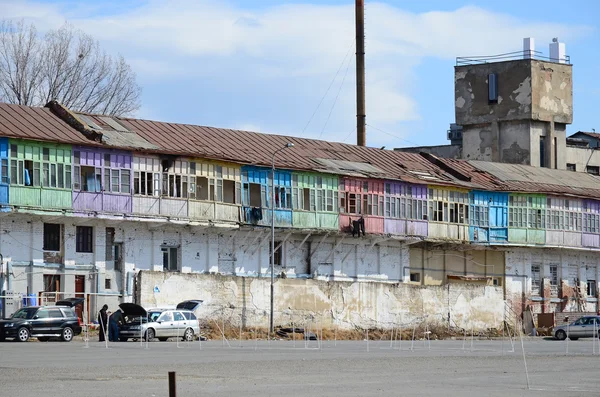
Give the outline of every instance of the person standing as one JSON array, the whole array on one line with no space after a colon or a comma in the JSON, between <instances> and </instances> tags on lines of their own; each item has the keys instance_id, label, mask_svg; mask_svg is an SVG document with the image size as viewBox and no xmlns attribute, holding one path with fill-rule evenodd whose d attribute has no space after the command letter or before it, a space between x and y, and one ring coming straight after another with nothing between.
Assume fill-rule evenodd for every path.
<instances>
[{"instance_id":1,"label":"person standing","mask_svg":"<svg viewBox=\"0 0 600 397\"><path fill-rule=\"evenodd\" d=\"M100 327L99 330L99 340L100 342L104 342L106 337L105 333L108 323L108 315L107 313L108 307L105 303L100 311L99 310L98 317L98 323Z\"/></svg>"},{"instance_id":2,"label":"person standing","mask_svg":"<svg viewBox=\"0 0 600 397\"><path fill-rule=\"evenodd\" d=\"M120 309L119 309L110 316L109 321L110 330L109 333L109 341L115 342L119 340L119 327L124 323L124 319L122 313Z\"/></svg>"}]
</instances>

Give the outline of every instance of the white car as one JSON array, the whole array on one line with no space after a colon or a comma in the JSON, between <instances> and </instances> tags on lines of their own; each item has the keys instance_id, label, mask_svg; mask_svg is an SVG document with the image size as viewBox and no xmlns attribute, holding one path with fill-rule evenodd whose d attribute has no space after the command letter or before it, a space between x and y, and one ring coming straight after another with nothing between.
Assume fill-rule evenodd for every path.
<instances>
[{"instance_id":1,"label":"white car","mask_svg":"<svg viewBox=\"0 0 600 397\"><path fill-rule=\"evenodd\" d=\"M151 309L147 311L138 305L130 303L123 303L119 306L123 312L126 322L120 327L119 338L122 341L126 341L131 338L142 338L147 341L152 341L157 338L160 341L165 341L171 337L176 337L181 338L186 341L192 341L199 335L200 331L198 320L195 314L189 310L171 309Z\"/></svg>"}]
</instances>

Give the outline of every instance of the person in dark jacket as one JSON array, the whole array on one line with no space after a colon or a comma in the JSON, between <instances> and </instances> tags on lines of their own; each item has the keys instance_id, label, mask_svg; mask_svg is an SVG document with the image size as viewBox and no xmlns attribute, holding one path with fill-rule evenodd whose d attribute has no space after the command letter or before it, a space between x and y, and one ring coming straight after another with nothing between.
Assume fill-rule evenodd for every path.
<instances>
[{"instance_id":1,"label":"person in dark jacket","mask_svg":"<svg viewBox=\"0 0 600 397\"><path fill-rule=\"evenodd\" d=\"M124 323L124 319L121 310L119 309L112 314L109 318L109 341L115 342L119 340L119 327Z\"/></svg>"},{"instance_id":2,"label":"person in dark jacket","mask_svg":"<svg viewBox=\"0 0 600 397\"><path fill-rule=\"evenodd\" d=\"M99 312L98 314L99 334L99 341L101 342L105 341L106 336L105 333L108 323L108 313L107 315L108 306L105 304Z\"/></svg>"}]
</instances>

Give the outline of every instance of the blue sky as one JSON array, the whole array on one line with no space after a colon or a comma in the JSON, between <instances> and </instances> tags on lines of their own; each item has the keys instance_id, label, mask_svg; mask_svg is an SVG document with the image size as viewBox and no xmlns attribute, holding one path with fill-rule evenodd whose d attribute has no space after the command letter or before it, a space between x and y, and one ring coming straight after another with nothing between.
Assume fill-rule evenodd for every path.
<instances>
[{"instance_id":1,"label":"blue sky","mask_svg":"<svg viewBox=\"0 0 600 397\"><path fill-rule=\"evenodd\" d=\"M132 66L143 89L142 107L136 116L155 120L234 128L355 143L354 1L335 0L286 2L274 0L190 0L34 1L0 0L0 16L34 22L41 32L68 22L97 38L109 53L122 53ZM535 37L537 50L547 53L549 40L556 36L565 43L574 66L574 121L567 132L600 130L596 107L600 98L600 84L596 74L600 61L599 2L593 0L564 2L554 1L434 1L384 0L366 3L367 145L388 147L445 144L445 132L454 120L453 68L456 56L487 55L521 50L523 37Z\"/></svg>"}]
</instances>

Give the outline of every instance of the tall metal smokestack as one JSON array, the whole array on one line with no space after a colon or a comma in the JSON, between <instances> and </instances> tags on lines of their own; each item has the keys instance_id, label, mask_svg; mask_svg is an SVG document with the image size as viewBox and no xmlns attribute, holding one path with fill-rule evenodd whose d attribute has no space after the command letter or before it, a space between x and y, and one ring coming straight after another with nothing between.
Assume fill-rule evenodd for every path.
<instances>
[{"instance_id":1,"label":"tall metal smokestack","mask_svg":"<svg viewBox=\"0 0 600 397\"><path fill-rule=\"evenodd\" d=\"M356 30L356 73L357 95L357 146L366 146L366 131L365 96L365 53L364 14L364 0L356 0L355 5L355 12L356 20L355 24Z\"/></svg>"}]
</instances>

